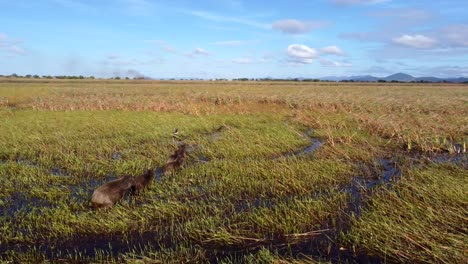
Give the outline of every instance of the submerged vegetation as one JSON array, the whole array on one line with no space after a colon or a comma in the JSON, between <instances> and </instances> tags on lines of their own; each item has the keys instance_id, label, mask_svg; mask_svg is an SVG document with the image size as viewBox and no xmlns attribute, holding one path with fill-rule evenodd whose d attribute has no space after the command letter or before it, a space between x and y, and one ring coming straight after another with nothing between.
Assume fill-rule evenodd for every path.
<instances>
[{"instance_id":1,"label":"submerged vegetation","mask_svg":"<svg viewBox=\"0 0 468 264\"><path fill-rule=\"evenodd\" d=\"M468 90L464 85L444 84L395 84L254 82L176 82L123 80L0 80L0 260L26 262L47 260L56 261L63 260L133 262L216 262L231 263L345 261L459 263L466 261L468 184L468 157L465 150L468 139ZM93 211L90 201L93 191L102 184L126 175L140 175L149 168L154 169L153 183L135 195L126 195L110 209ZM181 169L164 172L164 167L183 141L186 154Z\"/></svg>"}]
</instances>

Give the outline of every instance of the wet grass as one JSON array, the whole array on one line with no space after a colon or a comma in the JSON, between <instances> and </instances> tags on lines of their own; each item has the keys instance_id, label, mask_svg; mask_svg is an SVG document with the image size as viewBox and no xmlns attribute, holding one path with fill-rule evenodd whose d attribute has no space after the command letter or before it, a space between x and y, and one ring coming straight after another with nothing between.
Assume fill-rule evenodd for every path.
<instances>
[{"instance_id":1,"label":"wet grass","mask_svg":"<svg viewBox=\"0 0 468 264\"><path fill-rule=\"evenodd\" d=\"M466 259L466 246L468 242L466 221L468 214L466 206L468 202L468 170L452 165L433 165L423 169L419 168L413 169L405 173L405 177L391 190L380 192L372 198L370 205L359 219L356 219L349 237L355 243L365 246L372 254L388 256L389 260L400 262L411 262L418 261L432 263L463 263Z\"/></svg>"},{"instance_id":2,"label":"wet grass","mask_svg":"<svg viewBox=\"0 0 468 264\"><path fill-rule=\"evenodd\" d=\"M22 262L53 261L173 262L278 263L300 261L363 262L463 262L466 242L466 199L468 158L465 153L468 91L465 86L444 84L421 86L416 85L259 83L112 81L0 81L0 259ZM127 195L110 210L94 210L90 209L90 198L94 189L106 182L126 174L138 175L148 168L156 169L155 178L149 189L136 195ZM187 143L187 161L181 170L162 175L161 169L180 141ZM180 131L175 137L172 133L176 127Z\"/></svg>"}]
</instances>

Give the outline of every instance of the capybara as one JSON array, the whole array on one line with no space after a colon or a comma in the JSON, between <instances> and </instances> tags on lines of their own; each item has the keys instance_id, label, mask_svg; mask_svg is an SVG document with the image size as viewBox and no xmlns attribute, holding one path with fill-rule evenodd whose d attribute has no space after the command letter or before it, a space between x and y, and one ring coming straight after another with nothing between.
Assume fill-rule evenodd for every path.
<instances>
[{"instance_id":1,"label":"capybara","mask_svg":"<svg viewBox=\"0 0 468 264\"><path fill-rule=\"evenodd\" d=\"M132 191L139 191L148 187L151 183L154 175L154 171L152 169L148 169L145 173L140 175L136 176L134 180L135 182L134 187L132 187Z\"/></svg>"},{"instance_id":2,"label":"capybara","mask_svg":"<svg viewBox=\"0 0 468 264\"><path fill-rule=\"evenodd\" d=\"M186 145L183 143L181 144L180 144L177 150L171 155L167 161L165 166L164 169L165 172L169 170L176 170L180 168L183 164L185 160Z\"/></svg>"},{"instance_id":3,"label":"capybara","mask_svg":"<svg viewBox=\"0 0 468 264\"><path fill-rule=\"evenodd\" d=\"M127 175L106 183L97 188L93 193L91 200L93 207L98 208L107 208L111 207L125 195L125 193L135 185L135 180L133 176Z\"/></svg>"}]
</instances>

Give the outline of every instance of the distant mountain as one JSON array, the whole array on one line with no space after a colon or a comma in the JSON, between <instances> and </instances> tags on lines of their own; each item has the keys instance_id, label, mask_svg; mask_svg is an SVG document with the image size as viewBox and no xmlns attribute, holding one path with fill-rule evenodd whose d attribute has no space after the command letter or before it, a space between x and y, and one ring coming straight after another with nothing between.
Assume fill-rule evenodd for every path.
<instances>
[{"instance_id":1,"label":"distant mountain","mask_svg":"<svg viewBox=\"0 0 468 264\"><path fill-rule=\"evenodd\" d=\"M444 79L449 82L462 83L468 83L468 78L462 77L458 77L460 78L450 78Z\"/></svg>"},{"instance_id":2,"label":"distant mountain","mask_svg":"<svg viewBox=\"0 0 468 264\"><path fill-rule=\"evenodd\" d=\"M357 76L330 76L319 78L321 80L337 81L348 80L361 81L368 82L377 81L379 78L369 75L359 75Z\"/></svg>"},{"instance_id":3,"label":"distant mountain","mask_svg":"<svg viewBox=\"0 0 468 264\"><path fill-rule=\"evenodd\" d=\"M319 78L320 80L329 81L345 81L368 82L376 82L380 81L393 82L432 82L436 83L441 82L464 83L468 83L468 78L463 77L455 78L440 78L428 76L429 77L414 77L408 74L402 73L396 73L385 77L376 77L371 75L353 76L330 76Z\"/></svg>"},{"instance_id":4,"label":"distant mountain","mask_svg":"<svg viewBox=\"0 0 468 264\"><path fill-rule=\"evenodd\" d=\"M378 81L379 78L369 75L366 75L362 76L354 76L356 77L352 79L358 81L373 82Z\"/></svg>"},{"instance_id":5,"label":"distant mountain","mask_svg":"<svg viewBox=\"0 0 468 264\"><path fill-rule=\"evenodd\" d=\"M393 74L384 78L383 79L383 80L388 81L393 81L406 82L410 82L415 80L415 77L412 76L404 73L395 73L397 74Z\"/></svg>"},{"instance_id":6,"label":"distant mountain","mask_svg":"<svg viewBox=\"0 0 468 264\"><path fill-rule=\"evenodd\" d=\"M419 78L415 78L415 81L433 82L442 82L443 80L439 78L435 77L417 77Z\"/></svg>"}]
</instances>

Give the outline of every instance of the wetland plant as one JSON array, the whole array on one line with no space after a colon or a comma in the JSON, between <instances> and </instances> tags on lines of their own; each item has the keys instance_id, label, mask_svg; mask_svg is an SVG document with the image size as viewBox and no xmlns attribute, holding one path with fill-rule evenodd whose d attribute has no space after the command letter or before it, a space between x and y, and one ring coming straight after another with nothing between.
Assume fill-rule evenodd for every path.
<instances>
[{"instance_id":1,"label":"wetland plant","mask_svg":"<svg viewBox=\"0 0 468 264\"><path fill-rule=\"evenodd\" d=\"M92 195L91 202L94 208L107 208L111 207L123 197L128 190L135 186L135 177L128 175L121 177L117 179L106 183L102 185L95 190Z\"/></svg>"}]
</instances>

